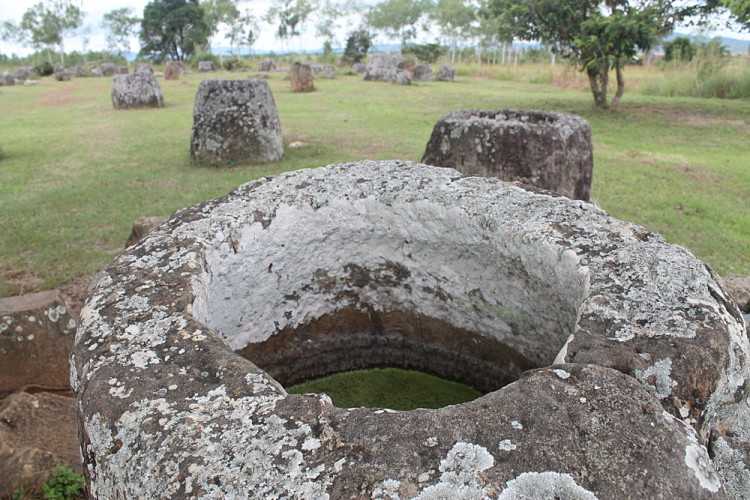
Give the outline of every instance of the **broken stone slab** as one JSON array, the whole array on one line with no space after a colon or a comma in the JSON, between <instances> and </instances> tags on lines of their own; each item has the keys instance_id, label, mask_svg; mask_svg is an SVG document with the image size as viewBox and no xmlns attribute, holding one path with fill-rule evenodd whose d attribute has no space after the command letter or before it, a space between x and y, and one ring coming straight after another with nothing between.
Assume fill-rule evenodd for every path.
<instances>
[{"instance_id":1,"label":"broken stone slab","mask_svg":"<svg viewBox=\"0 0 750 500\"><path fill-rule=\"evenodd\" d=\"M293 92L311 92L315 90L314 81L314 75L313 70L309 64L296 62L291 65L289 75L292 91Z\"/></svg>"},{"instance_id":2,"label":"broken stone slab","mask_svg":"<svg viewBox=\"0 0 750 500\"><path fill-rule=\"evenodd\" d=\"M431 65L427 64L419 64L415 66L413 73L413 79L416 81L433 81L433 71Z\"/></svg>"},{"instance_id":3,"label":"broken stone slab","mask_svg":"<svg viewBox=\"0 0 750 500\"><path fill-rule=\"evenodd\" d=\"M400 161L353 163L287 173L245 184L226 196L181 211L119 257L102 273L83 311L72 364L82 426L81 445L94 497L247 496L250 492L289 497L365 497L440 498L466 487L469 499L561 488L585 498L726 498L726 491L747 491L744 422L744 388L750 378L750 347L738 312L707 267L691 253L634 224L617 220L591 204L485 177L465 177L457 171ZM418 369L470 384L488 393L475 401L437 410L337 409L326 395L288 396L283 386L336 372L377 366ZM727 447L713 462L706 445ZM159 471L143 482L140 466Z\"/></svg>"},{"instance_id":4,"label":"broken stone slab","mask_svg":"<svg viewBox=\"0 0 750 500\"><path fill-rule=\"evenodd\" d=\"M69 357L76 328L76 321L70 314L64 301L57 290L0 299L0 394L8 394L29 385L40 386L52 389L65 389L69 387Z\"/></svg>"},{"instance_id":5,"label":"broken stone slab","mask_svg":"<svg viewBox=\"0 0 750 500\"><path fill-rule=\"evenodd\" d=\"M1 74L0 75L0 86L14 86L16 83L15 77L10 73L6 71Z\"/></svg>"},{"instance_id":6,"label":"broken stone slab","mask_svg":"<svg viewBox=\"0 0 750 500\"><path fill-rule=\"evenodd\" d=\"M111 96L114 109L159 108L164 106L163 95L160 86L153 73L141 71L132 74L118 75L113 78L113 82Z\"/></svg>"},{"instance_id":7,"label":"broken stone slab","mask_svg":"<svg viewBox=\"0 0 750 500\"><path fill-rule=\"evenodd\" d=\"M213 62L209 61L199 61L198 66L198 71L201 72L211 72L215 71L215 68Z\"/></svg>"},{"instance_id":8,"label":"broken stone slab","mask_svg":"<svg viewBox=\"0 0 750 500\"><path fill-rule=\"evenodd\" d=\"M437 81L455 81L455 69L452 67L447 65L443 65L436 74L435 79Z\"/></svg>"},{"instance_id":9,"label":"broken stone slab","mask_svg":"<svg viewBox=\"0 0 750 500\"><path fill-rule=\"evenodd\" d=\"M359 62L361 63L354 63L351 68L353 72L357 73L358 74L364 74L367 70L367 65L363 63Z\"/></svg>"},{"instance_id":10,"label":"broken stone slab","mask_svg":"<svg viewBox=\"0 0 750 500\"><path fill-rule=\"evenodd\" d=\"M411 73L407 67L407 62L404 57L399 54L376 54L369 57L366 71L363 77L365 81L382 81L394 83L401 85L407 85L411 84Z\"/></svg>"},{"instance_id":11,"label":"broken stone slab","mask_svg":"<svg viewBox=\"0 0 750 500\"><path fill-rule=\"evenodd\" d=\"M17 491L38 492L56 467L63 464L81 473L81 457L77 436L77 428L73 398L44 392L32 394L25 392L18 392L0 401L0 498L9 498Z\"/></svg>"},{"instance_id":12,"label":"broken stone slab","mask_svg":"<svg viewBox=\"0 0 750 500\"><path fill-rule=\"evenodd\" d=\"M31 79L33 72L33 68L30 66L23 66L16 69L14 73L14 78L18 81L22 82Z\"/></svg>"},{"instance_id":13,"label":"broken stone slab","mask_svg":"<svg viewBox=\"0 0 750 500\"><path fill-rule=\"evenodd\" d=\"M263 72L269 72L273 71L277 69L277 67L274 61L269 59L260 62L258 66L258 71Z\"/></svg>"},{"instance_id":14,"label":"broken stone slab","mask_svg":"<svg viewBox=\"0 0 750 500\"><path fill-rule=\"evenodd\" d=\"M722 284L727 293L735 302L743 313L750 314L750 277L743 277L735 276L722 279Z\"/></svg>"},{"instance_id":15,"label":"broken stone slab","mask_svg":"<svg viewBox=\"0 0 750 500\"><path fill-rule=\"evenodd\" d=\"M59 82L70 81L74 75L73 71L63 68L59 68L54 73L54 79Z\"/></svg>"},{"instance_id":16,"label":"broken stone slab","mask_svg":"<svg viewBox=\"0 0 750 500\"><path fill-rule=\"evenodd\" d=\"M495 177L508 181L518 181L572 198L588 201L590 197L593 169L593 157L590 125L583 119L573 115L535 111L503 110L497 111L471 110L450 113L438 121L434 128L422 159L423 163L436 166L456 168L465 175Z\"/></svg>"},{"instance_id":17,"label":"broken stone slab","mask_svg":"<svg viewBox=\"0 0 750 500\"><path fill-rule=\"evenodd\" d=\"M325 64L311 63L310 66L315 76L322 79L336 79L336 70L334 66L329 64Z\"/></svg>"},{"instance_id":18,"label":"broken stone slab","mask_svg":"<svg viewBox=\"0 0 750 500\"><path fill-rule=\"evenodd\" d=\"M113 63L106 62L99 65L99 70L103 76L112 76L118 72L118 66Z\"/></svg>"},{"instance_id":19,"label":"broken stone slab","mask_svg":"<svg viewBox=\"0 0 750 500\"><path fill-rule=\"evenodd\" d=\"M166 220L166 217L152 216L144 216L137 218L132 227L130 235L126 243L125 248L131 247L139 242L152 231Z\"/></svg>"},{"instance_id":20,"label":"broken stone slab","mask_svg":"<svg viewBox=\"0 0 750 500\"><path fill-rule=\"evenodd\" d=\"M229 165L241 162L259 163L278 161L283 157L283 143L280 119L270 87L265 80L254 79L252 80L208 80L201 82L195 98L191 146L191 157L194 162L217 165Z\"/></svg>"}]
</instances>

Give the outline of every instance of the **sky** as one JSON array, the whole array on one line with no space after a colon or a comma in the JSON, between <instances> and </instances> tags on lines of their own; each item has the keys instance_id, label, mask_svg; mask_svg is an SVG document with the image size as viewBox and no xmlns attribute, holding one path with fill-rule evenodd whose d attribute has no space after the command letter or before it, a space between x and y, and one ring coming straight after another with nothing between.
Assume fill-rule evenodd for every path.
<instances>
[{"instance_id":1,"label":"sky","mask_svg":"<svg viewBox=\"0 0 750 500\"><path fill-rule=\"evenodd\" d=\"M83 28L77 33L66 40L66 51L87 49L94 50L106 50L106 34L101 26L103 15L107 12L116 8L129 7L140 15L148 0L78 0L86 14ZM39 0L0 0L0 21L10 20L17 23L25 11ZM261 34L253 49L263 52L274 50L279 51L283 48L280 41L275 38L273 28L268 25L261 25ZM293 50L308 49L319 49L324 41L316 37L314 28L311 24L301 36L290 42L288 48ZM249 10L257 17L262 17L268 8L270 0L251 0L239 2L241 10ZM336 47L344 44L346 33L359 24L359 19L355 17L342 21L342 26L337 32ZM0 41L0 53L25 55L33 50L15 44ZM705 34L711 36L719 35L750 40L750 33L743 33L719 27ZM213 47L228 47L229 45L221 33L211 41ZM134 38L131 42L131 50L137 52L139 42ZM423 36L426 40L433 41L435 37L428 34ZM383 42L393 41L379 36L378 41Z\"/></svg>"}]
</instances>

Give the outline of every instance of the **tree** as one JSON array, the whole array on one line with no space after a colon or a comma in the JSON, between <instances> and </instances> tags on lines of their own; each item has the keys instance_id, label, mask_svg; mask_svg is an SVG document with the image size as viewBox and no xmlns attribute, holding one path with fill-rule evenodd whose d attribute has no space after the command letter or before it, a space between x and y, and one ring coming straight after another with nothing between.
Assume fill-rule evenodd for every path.
<instances>
[{"instance_id":1,"label":"tree","mask_svg":"<svg viewBox=\"0 0 750 500\"><path fill-rule=\"evenodd\" d=\"M658 37L671 31L676 23L706 14L716 7L716 0L525 0L489 0L486 12L499 20L499 25L503 31L525 40L539 40L576 64L587 74L596 107L609 108L608 91L609 71L614 69L617 79L617 89L612 101L613 107L618 105L625 91L624 66L640 52L648 50Z\"/></svg>"},{"instance_id":2,"label":"tree","mask_svg":"<svg viewBox=\"0 0 750 500\"><path fill-rule=\"evenodd\" d=\"M313 3L309 0L274 0L266 15L266 21L277 26L277 37L284 41L300 36L302 27L314 9Z\"/></svg>"},{"instance_id":3,"label":"tree","mask_svg":"<svg viewBox=\"0 0 750 500\"><path fill-rule=\"evenodd\" d=\"M144 9L140 35L142 55L159 60L166 58L181 61L188 59L200 47L204 46L208 42L209 28L205 21L204 13L197 0L152 0Z\"/></svg>"},{"instance_id":4,"label":"tree","mask_svg":"<svg viewBox=\"0 0 750 500\"><path fill-rule=\"evenodd\" d=\"M450 40L450 47L451 63L455 62L456 51L459 41L465 40L471 37L477 20L477 8L470 3L460 0L438 0L436 6L431 15L432 18L440 28L442 34Z\"/></svg>"},{"instance_id":5,"label":"tree","mask_svg":"<svg viewBox=\"0 0 750 500\"><path fill-rule=\"evenodd\" d=\"M255 17L248 11L243 15L239 16L230 22L228 36L232 49L246 47L251 48L257 40L259 32L259 24Z\"/></svg>"},{"instance_id":6,"label":"tree","mask_svg":"<svg viewBox=\"0 0 750 500\"><path fill-rule=\"evenodd\" d=\"M366 29L361 28L350 33L347 39L343 57L344 60L351 64L363 62L372 44L372 37Z\"/></svg>"},{"instance_id":7,"label":"tree","mask_svg":"<svg viewBox=\"0 0 750 500\"><path fill-rule=\"evenodd\" d=\"M57 46L60 50L61 64L64 64L64 41L66 36L81 26L84 14L79 7L73 4L71 0L45 0L35 4L24 12L20 24L16 25L7 21L3 23L3 39L12 39L20 43L30 44L37 49L45 48L49 49L48 54L51 63L51 51Z\"/></svg>"},{"instance_id":8,"label":"tree","mask_svg":"<svg viewBox=\"0 0 750 500\"><path fill-rule=\"evenodd\" d=\"M233 26L236 26L239 21L241 14L236 4L235 0L202 0L200 5L204 12L204 19L208 29L208 38L210 39L217 34L222 25L227 26L231 30Z\"/></svg>"},{"instance_id":9,"label":"tree","mask_svg":"<svg viewBox=\"0 0 750 500\"><path fill-rule=\"evenodd\" d=\"M110 50L119 53L130 50L130 38L137 34L137 28L141 21L130 8L119 8L108 12L104 15L102 25L107 31L107 43Z\"/></svg>"},{"instance_id":10,"label":"tree","mask_svg":"<svg viewBox=\"0 0 750 500\"><path fill-rule=\"evenodd\" d=\"M728 9L737 20L737 21L743 25L745 29L750 30L750 0L722 0L722 4Z\"/></svg>"},{"instance_id":11,"label":"tree","mask_svg":"<svg viewBox=\"0 0 750 500\"><path fill-rule=\"evenodd\" d=\"M370 26L378 30L383 30L388 36L398 38L402 46L406 46L408 42L417 36L417 25L424 16L430 13L433 7L431 0L387 0L374 6L369 12L367 18Z\"/></svg>"},{"instance_id":12,"label":"tree","mask_svg":"<svg viewBox=\"0 0 750 500\"><path fill-rule=\"evenodd\" d=\"M696 54L696 48L689 38L685 37L678 37L663 44L664 52L664 60L668 62L674 61L681 62L688 62L692 60Z\"/></svg>"}]
</instances>

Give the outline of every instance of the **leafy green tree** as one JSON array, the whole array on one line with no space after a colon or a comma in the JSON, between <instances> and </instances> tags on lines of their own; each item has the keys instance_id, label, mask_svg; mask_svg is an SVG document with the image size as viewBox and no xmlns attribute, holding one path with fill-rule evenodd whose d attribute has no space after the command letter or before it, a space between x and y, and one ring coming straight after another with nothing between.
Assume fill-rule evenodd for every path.
<instances>
[{"instance_id":1,"label":"leafy green tree","mask_svg":"<svg viewBox=\"0 0 750 500\"><path fill-rule=\"evenodd\" d=\"M723 6L730 10L732 14L746 29L750 30L750 0L722 0Z\"/></svg>"},{"instance_id":2,"label":"leafy green tree","mask_svg":"<svg viewBox=\"0 0 750 500\"><path fill-rule=\"evenodd\" d=\"M204 19L208 29L208 36L209 40L217 34L222 26L227 26L230 30L238 24L242 15L236 4L236 0L201 0L200 5L204 12Z\"/></svg>"},{"instance_id":3,"label":"leafy green tree","mask_svg":"<svg viewBox=\"0 0 750 500\"><path fill-rule=\"evenodd\" d=\"M426 44L412 44L408 45L401 50L404 55L412 55L424 63L432 64L436 62L443 54L445 52L444 47L439 44L433 43Z\"/></svg>"},{"instance_id":4,"label":"leafy green tree","mask_svg":"<svg viewBox=\"0 0 750 500\"><path fill-rule=\"evenodd\" d=\"M539 40L576 64L587 74L596 107L606 108L610 105L608 97L609 73L614 69L617 80L617 89L612 101L613 106L618 105L625 91L624 66L640 52L648 50L655 42L658 37L671 31L676 23L708 13L717 6L715 0L512 0L489 0L487 13L497 18L502 31L524 40Z\"/></svg>"},{"instance_id":5,"label":"leafy green tree","mask_svg":"<svg viewBox=\"0 0 750 500\"><path fill-rule=\"evenodd\" d=\"M24 44L29 44L37 49L47 48L51 63L51 52L56 46L60 51L60 61L64 64L65 49L64 44L65 37L81 26L84 16L82 10L70 0L44 0L35 4L24 12L20 23L16 25L7 21L2 24L2 39L9 39Z\"/></svg>"},{"instance_id":6,"label":"leafy green tree","mask_svg":"<svg viewBox=\"0 0 750 500\"><path fill-rule=\"evenodd\" d=\"M208 40L209 28L205 20L204 12L197 0L153 0L145 6L141 25L140 38L142 47L140 52L144 56L159 60L167 58L182 61L189 59L199 48L205 46Z\"/></svg>"},{"instance_id":7,"label":"leafy green tree","mask_svg":"<svg viewBox=\"0 0 750 500\"><path fill-rule=\"evenodd\" d=\"M456 50L460 41L468 40L474 33L478 16L478 10L476 6L468 2L461 0L438 0L435 9L431 12L431 17L439 27L443 35L449 39L450 43L450 50L451 62L455 62Z\"/></svg>"},{"instance_id":8,"label":"leafy green tree","mask_svg":"<svg viewBox=\"0 0 750 500\"><path fill-rule=\"evenodd\" d=\"M362 62L366 57L368 52L372 45L372 37L366 29L361 28L352 32L348 35L344 52L343 60L350 64Z\"/></svg>"},{"instance_id":9,"label":"leafy green tree","mask_svg":"<svg viewBox=\"0 0 750 500\"><path fill-rule=\"evenodd\" d=\"M132 9L128 8L119 8L108 12L104 15L102 26L107 30L107 43L110 50L120 54L130 50L130 38L137 34L138 26L141 22L141 19L137 17Z\"/></svg>"},{"instance_id":10,"label":"leafy green tree","mask_svg":"<svg viewBox=\"0 0 750 500\"><path fill-rule=\"evenodd\" d=\"M423 18L431 12L434 6L431 0L387 0L374 6L369 12L367 18L370 26L375 29L384 31L388 36L400 39L401 46L405 46L416 37L418 25Z\"/></svg>"},{"instance_id":11,"label":"leafy green tree","mask_svg":"<svg viewBox=\"0 0 750 500\"><path fill-rule=\"evenodd\" d=\"M311 0L274 0L266 15L266 21L273 25L277 26L276 34L278 38L285 42L300 35L303 27L315 7Z\"/></svg>"},{"instance_id":12,"label":"leafy green tree","mask_svg":"<svg viewBox=\"0 0 750 500\"><path fill-rule=\"evenodd\" d=\"M245 47L250 48L254 45L257 40L260 31L259 24L256 19L249 11L242 15L238 16L237 18L230 21L228 36L232 49Z\"/></svg>"},{"instance_id":13,"label":"leafy green tree","mask_svg":"<svg viewBox=\"0 0 750 500\"><path fill-rule=\"evenodd\" d=\"M664 60L668 62L674 61L687 62L691 61L696 56L696 48L689 38L685 37L678 37L668 42L664 43L663 47L664 49Z\"/></svg>"}]
</instances>

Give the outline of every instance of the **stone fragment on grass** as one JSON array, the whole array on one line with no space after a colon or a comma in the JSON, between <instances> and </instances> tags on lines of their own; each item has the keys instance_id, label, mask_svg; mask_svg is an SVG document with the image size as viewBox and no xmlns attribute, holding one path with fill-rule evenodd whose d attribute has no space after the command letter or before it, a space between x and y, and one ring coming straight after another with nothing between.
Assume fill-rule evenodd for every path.
<instances>
[{"instance_id":1,"label":"stone fragment on grass","mask_svg":"<svg viewBox=\"0 0 750 500\"><path fill-rule=\"evenodd\" d=\"M427 64L419 64L415 66L413 73L413 79L416 81L433 81L433 73L431 65Z\"/></svg>"},{"instance_id":2,"label":"stone fragment on grass","mask_svg":"<svg viewBox=\"0 0 750 500\"><path fill-rule=\"evenodd\" d=\"M207 80L202 82L197 92L194 107L191 146L191 157L195 162L217 165L229 165L241 162L258 163L278 161L283 157L283 143L280 122L275 102L267 81L255 79L256 80Z\"/></svg>"},{"instance_id":3,"label":"stone fragment on grass","mask_svg":"<svg viewBox=\"0 0 750 500\"><path fill-rule=\"evenodd\" d=\"M133 224L130 235L126 243L125 248L131 247L139 242L153 230L165 221L166 217L152 216L144 216L138 218Z\"/></svg>"},{"instance_id":4,"label":"stone fragment on grass","mask_svg":"<svg viewBox=\"0 0 750 500\"><path fill-rule=\"evenodd\" d=\"M103 76L111 76L115 75L118 71L118 66L113 63L107 62L100 64L99 69Z\"/></svg>"},{"instance_id":5,"label":"stone fragment on grass","mask_svg":"<svg viewBox=\"0 0 750 500\"><path fill-rule=\"evenodd\" d=\"M274 61L270 59L268 59L260 62L258 68L259 72L270 72L276 70L276 65Z\"/></svg>"},{"instance_id":6,"label":"stone fragment on grass","mask_svg":"<svg viewBox=\"0 0 750 500\"><path fill-rule=\"evenodd\" d=\"M69 383L69 364L68 360L76 328L76 322L70 314L64 302L57 291L48 291L26 295L0 299L0 395L11 393L29 385L41 386L53 389L66 389Z\"/></svg>"},{"instance_id":7,"label":"stone fragment on grass","mask_svg":"<svg viewBox=\"0 0 750 500\"><path fill-rule=\"evenodd\" d=\"M168 61L165 66L164 76L165 80L179 80L184 71L184 66L181 62L175 61Z\"/></svg>"},{"instance_id":8,"label":"stone fragment on grass","mask_svg":"<svg viewBox=\"0 0 750 500\"><path fill-rule=\"evenodd\" d=\"M198 71L201 72L212 72L216 70L212 61L200 61L198 64Z\"/></svg>"},{"instance_id":9,"label":"stone fragment on grass","mask_svg":"<svg viewBox=\"0 0 750 500\"><path fill-rule=\"evenodd\" d=\"M436 75L435 80L438 81L455 81L455 69L447 65L443 65L439 70Z\"/></svg>"},{"instance_id":10,"label":"stone fragment on grass","mask_svg":"<svg viewBox=\"0 0 750 500\"><path fill-rule=\"evenodd\" d=\"M411 75L407 68L407 61L399 54L376 54L370 56L364 76L364 81L384 81L408 86L411 82Z\"/></svg>"},{"instance_id":11,"label":"stone fragment on grass","mask_svg":"<svg viewBox=\"0 0 750 500\"><path fill-rule=\"evenodd\" d=\"M322 79L336 79L336 70L334 66L329 64L325 64L311 63L310 66L315 76Z\"/></svg>"},{"instance_id":12,"label":"stone fragment on grass","mask_svg":"<svg viewBox=\"0 0 750 500\"><path fill-rule=\"evenodd\" d=\"M593 158L590 126L584 119L573 115L535 111L507 110L470 110L450 113L436 123L422 159L423 163L438 166L455 168L466 175L495 177L508 181L519 181L535 187L555 192L571 198L588 201L590 197L593 169Z\"/></svg>"}]
</instances>

